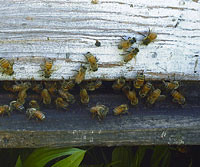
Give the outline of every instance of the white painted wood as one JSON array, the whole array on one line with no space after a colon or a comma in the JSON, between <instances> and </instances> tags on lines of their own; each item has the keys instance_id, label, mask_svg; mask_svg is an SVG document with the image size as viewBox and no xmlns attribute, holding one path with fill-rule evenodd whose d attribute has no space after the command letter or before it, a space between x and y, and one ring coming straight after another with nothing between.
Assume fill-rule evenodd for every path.
<instances>
[{"instance_id":1,"label":"white painted wood","mask_svg":"<svg viewBox=\"0 0 200 167\"><path fill-rule=\"evenodd\" d=\"M95 72L86 71L86 79L91 79L100 78L110 80L123 76L129 79L135 78L137 70L144 70L147 79L159 79L171 77L175 74L176 79L191 80L200 80L200 4L190 0L117 0L99 0L98 4L92 4L90 0L11 0L0 0L0 57L4 57L15 61L14 68L15 72L13 76L0 75L0 80L12 80L14 76L17 79L30 79L33 77L37 80L42 80L40 69L40 64L44 57L56 58L55 65L60 68L53 73L50 79L57 79L73 77L80 65L86 62L83 54L89 51L97 57L99 65L99 70ZM117 46L122 36L127 35L135 36L139 41L143 37L137 33L148 31L148 28L152 28L158 35L157 41L147 46L139 46L140 51L135 59L126 64L122 64L123 57L119 55L123 52L118 50ZM101 42L101 47L94 46L96 38Z\"/></svg>"}]
</instances>

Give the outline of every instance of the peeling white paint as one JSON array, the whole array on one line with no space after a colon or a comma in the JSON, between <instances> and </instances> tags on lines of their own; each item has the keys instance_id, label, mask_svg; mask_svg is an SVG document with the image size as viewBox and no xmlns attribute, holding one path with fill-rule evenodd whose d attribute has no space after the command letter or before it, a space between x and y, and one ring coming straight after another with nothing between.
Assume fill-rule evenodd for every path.
<instances>
[{"instance_id":1,"label":"peeling white paint","mask_svg":"<svg viewBox=\"0 0 200 167\"><path fill-rule=\"evenodd\" d=\"M73 0L65 1L61 0L54 2L47 0L41 2L34 0L26 1L20 0L14 3L11 1L0 1L0 17L1 21L0 28L0 57L4 57L10 59L14 58L15 62L14 66L15 74L12 76L0 75L0 80L12 80L14 76L17 79L30 79L33 77L37 80L43 79L38 71L40 70L40 63L44 57L56 58L55 65L61 67L53 73L50 79L72 78L76 74L74 70L78 69L81 63L86 63L83 54L89 51L97 57L100 67L97 72L86 72L86 79L102 78L103 79L115 79L122 75L129 79L135 78L137 70L144 70L147 79L158 79L167 78L175 73L179 75L185 74L184 80L200 80L200 65L199 67L200 57L199 50L200 46L200 3L196 3L192 1L180 0L159 0L155 1L137 0L118 0L114 1L110 0L101 0L96 6L87 0ZM126 35L135 36L139 41L143 38L137 32L144 32L151 28L158 34L157 40L153 43L147 46L139 46L140 51L136 58L136 64L134 59L126 64L121 64L123 57L119 55L123 52L118 50L117 46L122 36ZM96 38L101 42L101 47L94 46ZM27 19L28 16L33 19ZM198 54L199 57L193 57ZM68 58L66 60L66 52Z\"/></svg>"}]
</instances>

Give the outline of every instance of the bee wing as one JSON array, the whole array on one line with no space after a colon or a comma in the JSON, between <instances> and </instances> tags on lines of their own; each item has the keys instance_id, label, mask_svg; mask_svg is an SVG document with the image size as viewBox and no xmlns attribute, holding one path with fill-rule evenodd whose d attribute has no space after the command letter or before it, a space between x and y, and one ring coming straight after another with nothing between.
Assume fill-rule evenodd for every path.
<instances>
[{"instance_id":1,"label":"bee wing","mask_svg":"<svg viewBox=\"0 0 200 167\"><path fill-rule=\"evenodd\" d=\"M12 59L10 59L9 62L12 66L14 64L14 60Z\"/></svg>"},{"instance_id":2,"label":"bee wing","mask_svg":"<svg viewBox=\"0 0 200 167\"><path fill-rule=\"evenodd\" d=\"M52 70L55 71L56 71L61 68L61 65L55 65Z\"/></svg>"}]
</instances>

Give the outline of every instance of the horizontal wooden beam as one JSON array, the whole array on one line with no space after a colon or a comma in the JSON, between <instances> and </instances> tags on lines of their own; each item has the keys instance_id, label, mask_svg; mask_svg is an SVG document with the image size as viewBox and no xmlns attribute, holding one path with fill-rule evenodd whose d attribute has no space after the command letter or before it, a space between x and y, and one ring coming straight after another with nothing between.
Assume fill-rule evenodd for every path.
<instances>
[{"instance_id":1,"label":"horizontal wooden beam","mask_svg":"<svg viewBox=\"0 0 200 167\"><path fill-rule=\"evenodd\" d=\"M172 102L172 99L168 94L166 100L157 102L152 106L147 106L145 100L139 98L139 104L135 107L130 105L125 96L121 93L115 93L104 83L104 88L101 88L95 92L89 92L90 102L87 106L80 103L80 99L78 91L72 92L75 95L76 103L68 107L67 111L57 110L54 104L45 106L40 103L41 109L46 116L46 120L42 121L37 121L33 119L28 120L25 113L13 112L10 117L6 116L0 118L0 148L26 148L50 147L89 146L93 145L100 146L131 145L143 145L166 144L172 145L175 144L184 144L189 145L200 144L200 91L199 92L200 86L198 82L186 83L188 84L183 83L180 90L186 99L186 106L181 106ZM104 104L109 107L109 112L107 116L104 120L100 121L96 118L92 119L89 109L99 103ZM121 104L129 104L129 114L121 116L114 116L112 109ZM0 95L0 105L8 103L16 98L5 93ZM26 103L28 103L32 98L31 94L29 94Z\"/></svg>"},{"instance_id":2,"label":"horizontal wooden beam","mask_svg":"<svg viewBox=\"0 0 200 167\"><path fill-rule=\"evenodd\" d=\"M73 0L65 1L61 0L57 1L46 0L40 1L33 0L27 1L23 0L15 1L0 1L0 56L9 59L14 59L14 75L8 76L4 74L0 76L0 80L13 80L13 78L25 80L33 77L37 80L43 80L40 70L40 63L47 57L57 59L54 63L58 70L54 71L50 79L54 80L58 80L62 78L73 78L80 65L86 63L86 59L83 55L88 52L92 53L98 58L99 70L96 72L86 71L86 79L91 79L100 78L104 80L112 80L124 75L128 79L134 79L138 70L144 70L147 79L152 79L159 80L163 78L173 77L175 75L177 79L190 80L200 80L200 49L200 19L199 14L200 4L192 1L166 0L151 1L141 0L118 0L114 1L104 0L100 0L98 4L92 4L90 0ZM138 42L134 46L139 47L140 51L136 58L126 64L121 63L123 59L122 52L116 47L124 35L136 37ZM156 41L146 46L139 45L143 37L139 33L146 33L150 27L154 33L158 34ZM100 47L95 46L96 39L102 43Z\"/></svg>"}]
</instances>

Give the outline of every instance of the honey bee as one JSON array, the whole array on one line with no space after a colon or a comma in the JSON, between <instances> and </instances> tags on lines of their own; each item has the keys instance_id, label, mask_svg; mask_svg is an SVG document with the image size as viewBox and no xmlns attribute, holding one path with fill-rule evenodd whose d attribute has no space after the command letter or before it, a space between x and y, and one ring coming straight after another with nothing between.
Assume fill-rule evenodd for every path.
<instances>
[{"instance_id":1,"label":"honey bee","mask_svg":"<svg viewBox=\"0 0 200 167\"><path fill-rule=\"evenodd\" d=\"M41 81L39 84L37 83L32 84L32 90L39 94L40 94L43 89L43 86Z\"/></svg>"},{"instance_id":2,"label":"honey bee","mask_svg":"<svg viewBox=\"0 0 200 167\"><path fill-rule=\"evenodd\" d=\"M130 101L131 103L131 105L137 105L138 103L138 98L137 98L135 90L131 90L130 86L129 85L125 85L122 89L122 90Z\"/></svg>"},{"instance_id":3,"label":"honey bee","mask_svg":"<svg viewBox=\"0 0 200 167\"><path fill-rule=\"evenodd\" d=\"M31 100L29 103L30 108L34 108L38 110L40 109L40 107L37 101L35 100Z\"/></svg>"},{"instance_id":4,"label":"honey bee","mask_svg":"<svg viewBox=\"0 0 200 167\"><path fill-rule=\"evenodd\" d=\"M97 80L94 82L89 82L85 85L83 86L86 90L91 91L93 91L97 89L102 85L102 81L101 80Z\"/></svg>"},{"instance_id":5,"label":"honey bee","mask_svg":"<svg viewBox=\"0 0 200 167\"><path fill-rule=\"evenodd\" d=\"M43 89L41 93L41 94L43 101L44 104L50 104L51 102L51 97L47 89Z\"/></svg>"},{"instance_id":6,"label":"honey bee","mask_svg":"<svg viewBox=\"0 0 200 167\"><path fill-rule=\"evenodd\" d=\"M140 34L144 36L144 40L143 38L142 43L144 45L147 45L152 42L157 38L157 34L156 33L152 33L150 29L149 30L149 31L146 37L144 34L140 33Z\"/></svg>"},{"instance_id":7,"label":"honey bee","mask_svg":"<svg viewBox=\"0 0 200 167\"><path fill-rule=\"evenodd\" d=\"M89 97L86 89L82 88L81 87L80 92L81 103L85 104L89 103Z\"/></svg>"},{"instance_id":8,"label":"honey bee","mask_svg":"<svg viewBox=\"0 0 200 167\"><path fill-rule=\"evenodd\" d=\"M166 82L163 80L164 85L167 90L173 90L178 88L179 86L179 82L178 81L174 81Z\"/></svg>"},{"instance_id":9,"label":"honey bee","mask_svg":"<svg viewBox=\"0 0 200 167\"><path fill-rule=\"evenodd\" d=\"M161 90L159 89L155 89L155 90L151 92L149 96L147 98L147 103L152 105L153 104L154 104L159 97L161 93Z\"/></svg>"},{"instance_id":10,"label":"honey bee","mask_svg":"<svg viewBox=\"0 0 200 167\"><path fill-rule=\"evenodd\" d=\"M127 51L123 54L121 55L124 55L124 62L126 63L130 61L134 58L135 58L137 54L139 51L139 49L138 48L134 48L129 51Z\"/></svg>"},{"instance_id":11,"label":"honey bee","mask_svg":"<svg viewBox=\"0 0 200 167\"><path fill-rule=\"evenodd\" d=\"M52 69L53 65L53 60L49 58L44 60L44 64L41 64L40 66L43 72L44 72L43 76L46 78L49 78L53 72L54 71L56 71Z\"/></svg>"},{"instance_id":12,"label":"honey bee","mask_svg":"<svg viewBox=\"0 0 200 167\"><path fill-rule=\"evenodd\" d=\"M17 110L21 112L24 112L25 110L25 109L22 103L18 100L16 101L11 101L10 104L10 110L11 112L16 109Z\"/></svg>"},{"instance_id":13,"label":"honey bee","mask_svg":"<svg viewBox=\"0 0 200 167\"><path fill-rule=\"evenodd\" d=\"M6 114L9 116L10 116L10 107L7 105L2 105L4 106L0 106L0 115L4 116L2 115Z\"/></svg>"},{"instance_id":14,"label":"honey bee","mask_svg":"<svg viewBox=\"0 0 200 167\"><path fill-rule=\"evenodd\" d=\"M45 86L45 87L51 95L55 95L54 94L57 90L57 83L55 82L51 83L53 82L44 82Z\"/></svg>"},{"instance_id":15,"label":"honey bee","mask_svg":"<svg viewBox=\"0 0 200 167\"><path fill-rule=\"evenodd\" d=\"M13 72L13 67L14 61L10 61L5 59L6 58L0 58L0 65L3 75L4 73L8 75L13 75L14 71Z\"/></svg>"},{"instance_id":16,"label":"honey bee","mask_svg":"<svg viewBox=\"0 0 200 167\"><path fill-rule=\"evenodd\" d=\"M121 77L122 78L117 79L113 84L112 86L113 90L119 91L125 84L126 81L125 78Z\"/></svg>"},{"instance_id":17,"label":"honey bee","mask_svg":"<svg viewBox=\"0 0 200 167\"><path fill-rule=\"evenodd\" d=\"M126 50L131 47L131 45L135 43L136 41L137 40L133 37L134 38L129 37L128 40L125 40L123 37L122 39L118 46L118 49L121 49Z\"/></svg>"},{"instance_id":18,"label":"honey bee","mask_svg":"<svg viewBox=\"0 0 200 167\"><path fill-rule=\"evenodd\" d=\"M26 114L28 117L28 119L35 118L38 120L39 120L43 121L45 118L44 112L43 114L41 111L40 111L34 108L30 108L26 110Z\"/></svg>"},{"instance_id":19,"label":"honey bee","mask_svg":"<svg viewBox=\"0 0 200 167\"><path fill-rule=\"evenodd\" d=\"M61 84L61 89L65 91L67 91L71 89L75 86L75 81L73 80L65 81L63 78L63 82Z\"/></svg>"},{"instance_id":20,"label":"honey bee","mask_svg":"<svg viewBox=\"0 0 200 167\"><path fill-rule=\"evenodd\" d=\"M119 115L128 113L128 105L127 104L123 104L119 106L115 108L114 107L113 113L114 111L114 115Z\"/></svg>"},{"instance_id":21,"label":"honey bee","mask_svg":"<svg viewBox=\"0 0 200 167\"><path fill-rule=\"evenodd\" d=\"M141 90L139 92L139 96L142 98L144 98L148 93L151 89L152 88L152 84L149 82L145 83L145 84Z\"/></svg>"},{"instance_id":22,"label":"honey bee","mask_svg":"<svg viewBox=\"0 0 200 167\"><path fill-rule=\"evenodd\" d=\"M14 86L12 88L14 92L18 92L23 90L27 90L31 87L31 83L29 82L23 82L25 83L21 82L20 84L16 82L16 85L12 85Z\"/></svg>"},{"instance_id":23,"label":"honey bee","mask_svg":"<svg viewBox=\"0 0 200 167\"><path fill-rule=\"evenodd\" d=\"M79 84L85 79L85 75L87 68L85 66L81 66L78 72L78 73L75 78L75 83Z\"/></svg>"},{"instance_id":24,"label":"honey bee","mask_svg":"<svg viewBox=\"0 0 200 167\"><path fill-rule=\"evenodd\" d=\"M138 89L142 87L144 83L145 77L143 73L143 71L139 72L137 72L137 76L135 81L133 85L136 89Z\"/></svg>"},{"instance_id":25,"label":"honey bee","mask_svg":"<svg viewBox=\"0 0 200 167\"><path fill-rule=\"evenodd\" d=\"M181 146L176 146L176 150L181 153L187 153L188 151L188 150L187 146L183 145L179 145Z\"/></svg>"},{"instance_id":26,"label":"honey bee","mask_svg":"<svg viewBox=\"0 0 200 167\"><path fill-rule=\"evenodd\" d=\"M98 4L98 0L92 0L91 3L94 4Z\"/></svg>"},{"instance_id":27,"label":"honey bee","mask_svg":"<svg viewBox=\"0 0 200 167\"><path fill-rule=\"evenodd\" d=\"M104 105L101 105L97 104L97 105L91 108L90 111L92 114L93 119L97 114L97 116L99 120L100 121L105 118L108 112L109 112L109 108Z\"/></svg>"},{"instance_id":28,"label":"honey bee","mask_svg":"<svg viewBox=\"0 0 200 167\"><path fill-rule=\"evenodd\" d=\"M95 57L89 52L87 52L86 55L84 55L89 63L90 65L90 70L94 71L94 72L98 70L98 66L96 57Z\"/></svg>"},{"instance_id":29,"label":"honey bee","mask_svg":"<svg viewBox=\"0 0 200 167\"><path fill-rule=\"evenodd\" d=\"M177 102L179 104L184 105L185 103L185 97L177 91L176 90L172 90L171 94L173 98L173 102Z\"/></svg>"},{"instance_id":30,"label":"honey bee","mask_svg":"<svg viewBox=\"0 0 200 167\"><path fill-rule=\"evenodd\" d=\"M65 101L62 99L64 98L58 97L55 101L57 108L60 108L67 109L67 108L69 104Z\"/></svg>"},{"instance_id":31,"label":"honey bee","mask_svg":"<svg viewBox=\"0 0 200 167\"><path fill-rule=\"evenodd\" d=\"M18 94L18 98L22 103L23 101L23 105L25 102L26 97L27 99L27 95L26 91L28 90L25 89L21 90Z\"/></svg>"},{"instance_id":32,"label":"honey bee","mask_svg":"<svg viewBox=\"0 0 200 167\"><path fill-rule=\"evenodd\" d=\"M74 95L70 94L68 91L64 91L60 89L58 92L62 98L66 100L68 102L72 104L75 102L75 98Z\"/></svg>"}]
</instances>

